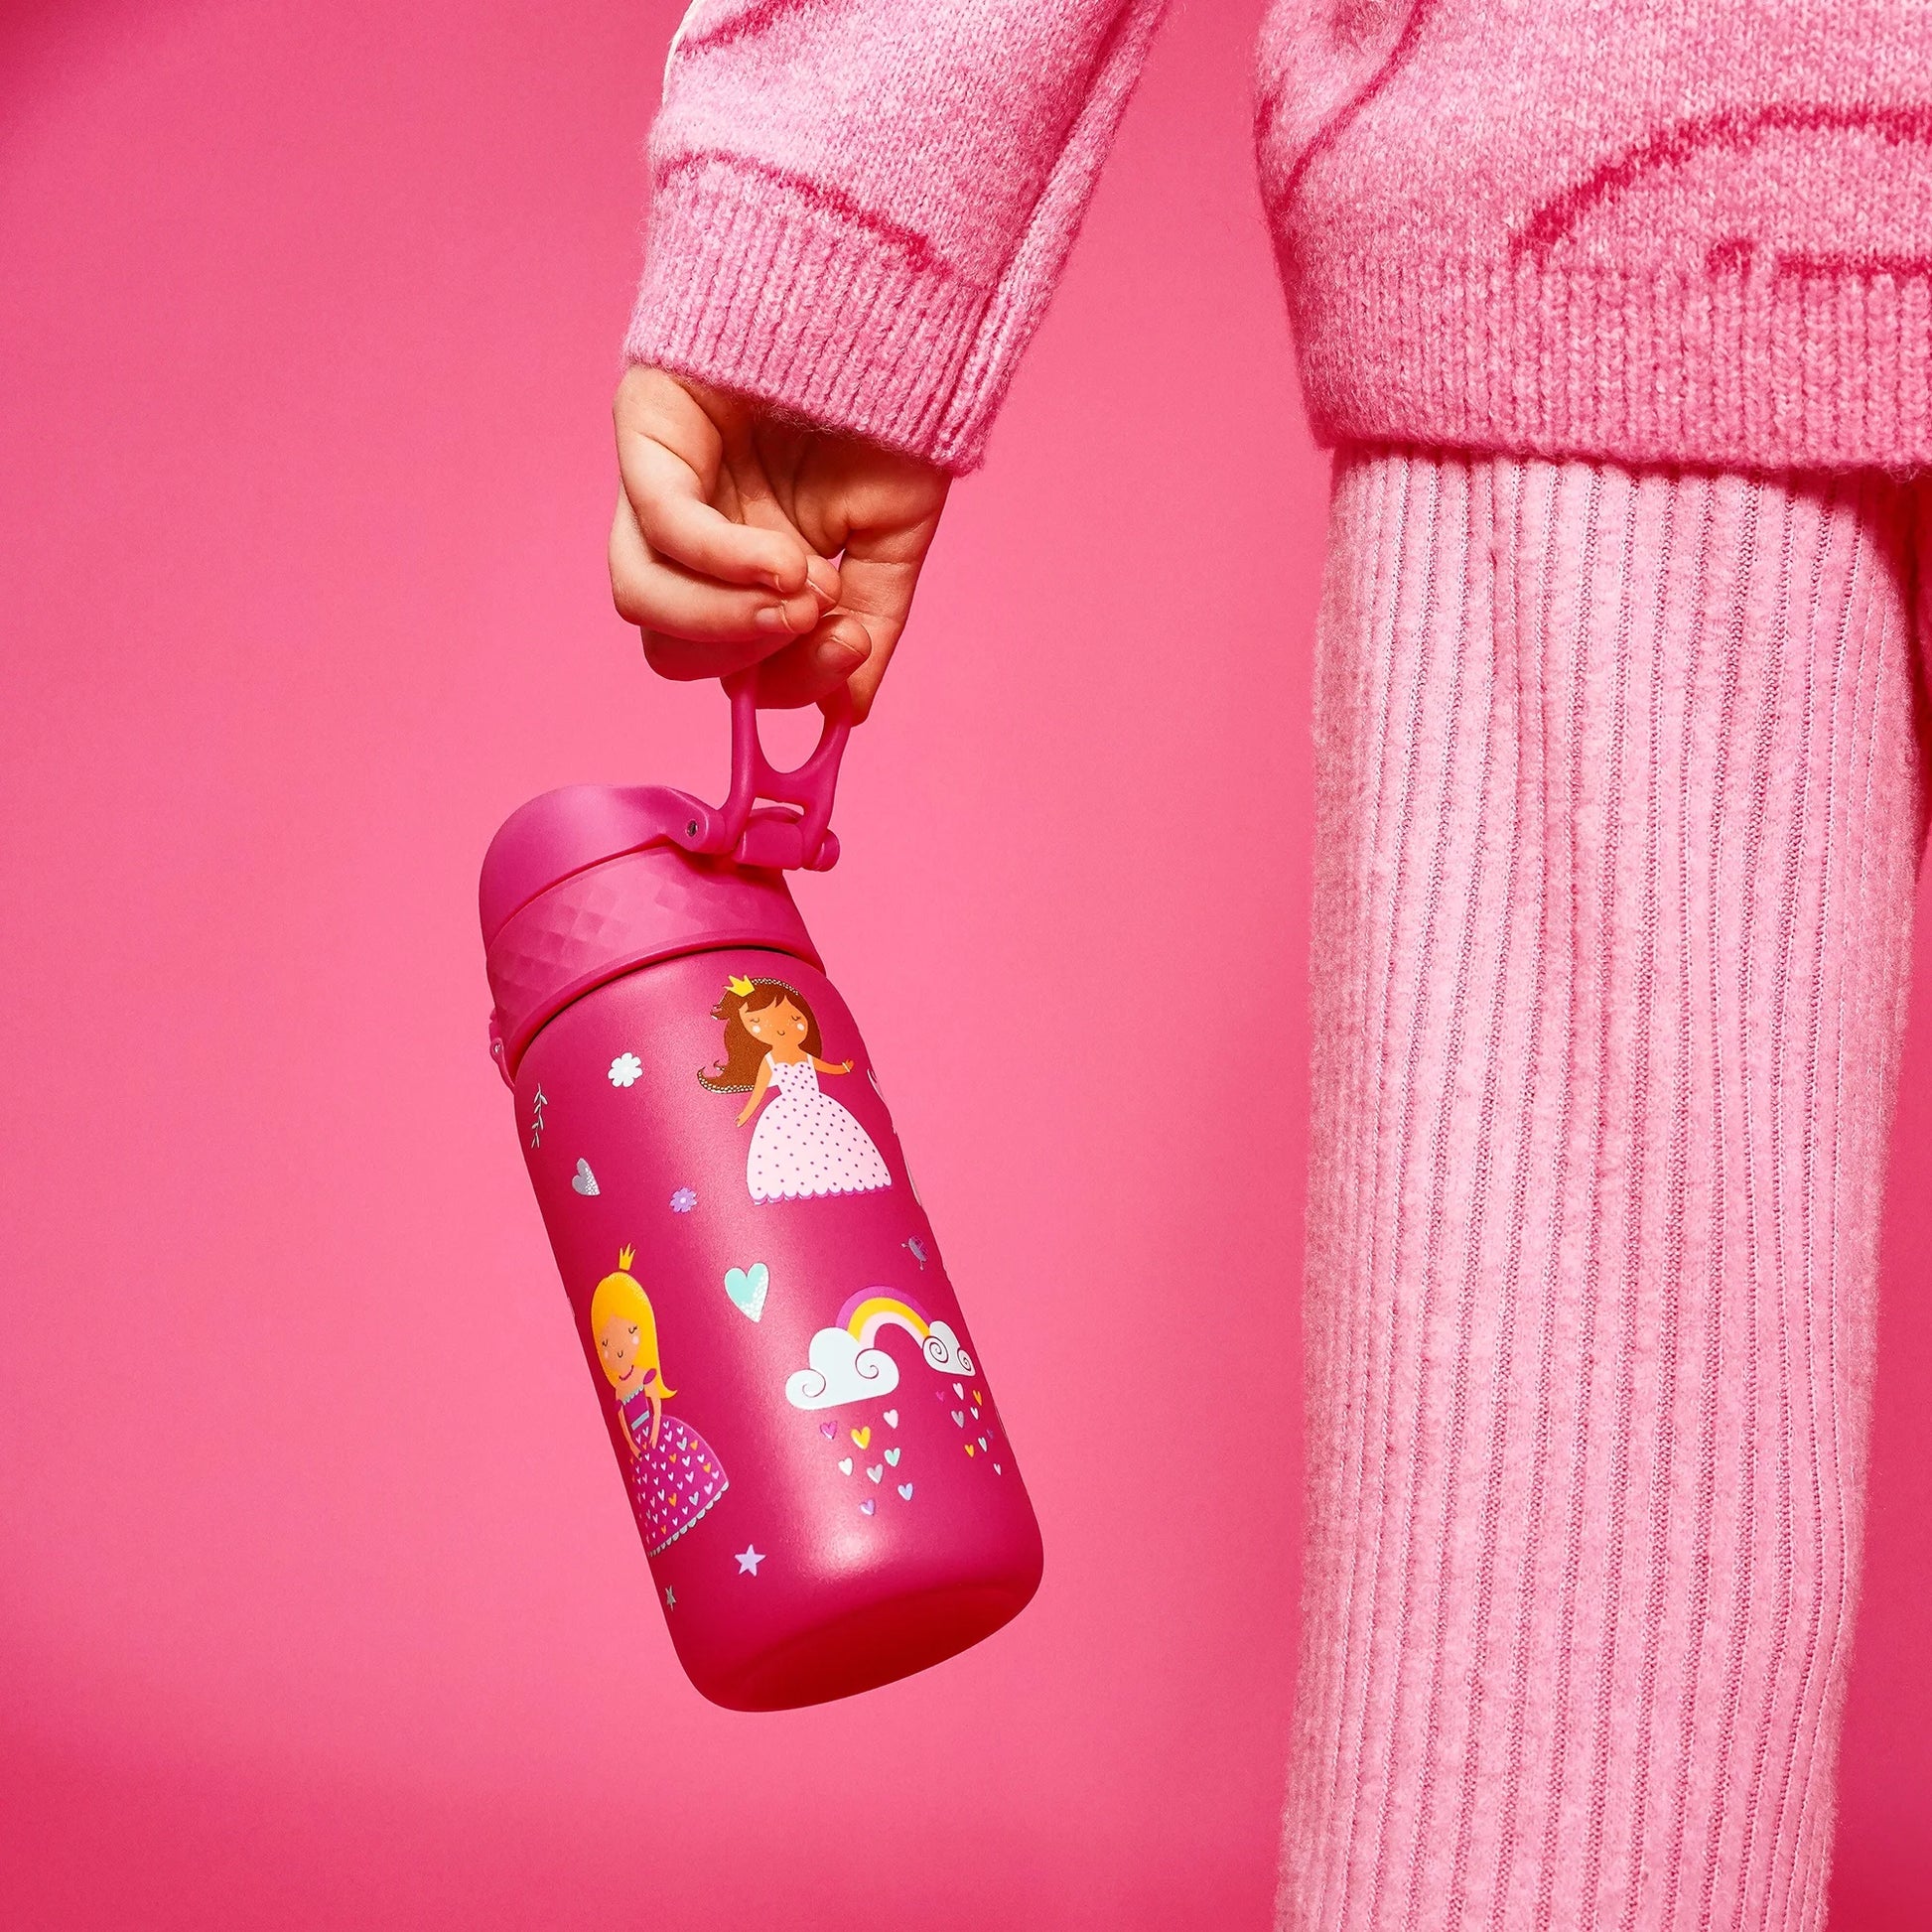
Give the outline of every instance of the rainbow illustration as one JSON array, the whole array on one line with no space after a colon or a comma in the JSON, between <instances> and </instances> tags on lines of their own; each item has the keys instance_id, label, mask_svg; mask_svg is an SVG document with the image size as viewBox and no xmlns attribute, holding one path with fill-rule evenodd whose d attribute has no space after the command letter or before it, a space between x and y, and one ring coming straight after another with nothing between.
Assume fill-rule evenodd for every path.
<instances>
[{"instance_id":1,"label":"rainbow illustration","mask_svg":"<svg viewBox=\"0 0 1932 1932\"><path fill-rule=\"evenodd\" d=\"M923 1344L930 1331L930 1321L918 1305L888 1290L874 1287L862 1290L849 1298L838 1313L835 1325L845 1328L864 1347L872 1345L880 1329L887 1326L901 1326Z\"/></svg>"},{"instance_id":2,"label":"rainbow illustration","mask_svg":"<svg viewBox=\"0 0 1932 1932\"><path fill-rule=\"evenodd\" d=\"M880 1331L888 1327L899 1327L917 1339L930 1366L958 1373L973 1373L973 1364L947 1323L931 1321L917 1304L888 1288L874 1287L860 1291L848 1299L838 1313L836 1325L851 1335L861 1350L874 1347Z\"/></svg>"},{"instance_id":3,"label":"rainbow illustration","mask_svg":"<svg viewBox=\"0 0 1932 1932\"><path fill-rule=\"evenodd\" d=\"M886 1394L897 1386L899 1372L894 1358L877 1344L885 1328L897 1327L913 1336L928 1367L955 1374L975 1373L974 1362L946 1321L930 1319L919 1306L889 1288L875 1286L857 1292L842 1306L834 1324L814 1333L808 1351L808 1367L793 1372L786 1381L786 1398L797 1408L818 1409Z\"/></svg>"}]
</instances>

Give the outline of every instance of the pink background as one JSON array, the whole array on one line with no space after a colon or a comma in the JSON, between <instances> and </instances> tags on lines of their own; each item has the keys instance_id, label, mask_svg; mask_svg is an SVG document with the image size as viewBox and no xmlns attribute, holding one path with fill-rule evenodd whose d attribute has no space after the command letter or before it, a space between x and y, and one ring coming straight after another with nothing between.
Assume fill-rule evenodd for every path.
<instances>
[{"instance_id":1,"label":"pink background","mask_svg":"<svg viewBox=\"0 0 1932 1932\"><path fill-rule=\"evenodd\" d=\"M1291 1682L1298 1485L1296 1265L1304 1160L1309 652L1325 478L1303 427L1247 159L1246 59L1256 0L1184 7L1168 28L1058 303L1015 392L986 475L958 490L887 698L848 761L841 868L800 897L879 1061L1041 1511L1048 1580L1019 1623L962 1661L848 1705L772 1719L716 1712L673 1663L488 1057L473 884L488 833L529 792L591 775L721 785L723 700L649 682L604 589L609 391L636 254L642 145L674 6L347 0L305 7L43 0L0 24L0 976L8 1017L6 1205L0 1231L0 1920L96 1927L1215 1927L1266 1923ZM1932 1042L1921 989L1899 1124L1865 1604L1848 1731L1835 1925L1919 1927L1932 1891L1932 1672L1921 1653L1932 1553ZM1032 1104L1014 1113L993 1063L1029 1070Z\"/></svg>"}]
</instances>

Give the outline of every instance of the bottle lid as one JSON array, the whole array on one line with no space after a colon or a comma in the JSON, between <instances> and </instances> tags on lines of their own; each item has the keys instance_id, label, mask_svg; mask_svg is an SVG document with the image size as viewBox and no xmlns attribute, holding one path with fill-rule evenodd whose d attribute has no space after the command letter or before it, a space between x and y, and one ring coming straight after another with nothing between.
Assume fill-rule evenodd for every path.
<instances>
[{"instance_id":1,"label":"bottle lid","mask_svg":"<svg viewBox=\"0 0 1932 1932\"><path fill-rule=\"evenodd\" d=\"M678 836L708 808L668 788L580 784L546 793L517 808L493 839L483 868L480 904L493 1008L490 1047L508 1080L535 1033L564 1006L601 984L659 958L727 946L763 946L819 963L780 870L690 851Z\"/></svg>"},{"instance_id":2,"label":"bottle lid","mask_svg":"<svg viewBox=\"0 0 1932 1932\"><path fill-rule=\"evenodd\" d=\"M669 786L577 784L544 793L512 812L487 848L480 885L480 915L493 1002L489 1048L507 1082L535 1032L574 999L617 976L663 957L728 946L766 946L820 965L782 876L789 869L825 870L835 863L839 845L828 825L838 766L851 724L844 693L830 706L817 750L796 771L778 772L765 759L758 738L754 679L744 674L726 682L733 705L733 772L730 796L718 807ZM782 802L758 808L759 796Z\"/></svg>"}]
</instances>

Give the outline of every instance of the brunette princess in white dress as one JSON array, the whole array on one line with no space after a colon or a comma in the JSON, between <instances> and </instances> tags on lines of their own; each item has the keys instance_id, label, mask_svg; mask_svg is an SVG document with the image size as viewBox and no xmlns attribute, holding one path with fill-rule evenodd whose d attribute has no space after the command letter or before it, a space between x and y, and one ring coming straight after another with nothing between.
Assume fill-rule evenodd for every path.
<instances>
[{"instance_id":1,"label":"brunette princess in white dress","mask_svg":"<svg viewBox=\"0 0 1932 1932\"><path fill-rule=\"evenodd\" d=\"M820 1087L819 1077L850 1073L854 1062L831 1063L822 1058L819 1026L802 996L780 981L734 978L713 1016L725 1023L725 1059L700 1081L715 1091L750 1094L738 1118L741 1127L758 1115L747 1160L748 1189L758 1202L874 1190L892 1184L888 1168L876 1145L853 1114Z\"/></svg>"}]
</instances>

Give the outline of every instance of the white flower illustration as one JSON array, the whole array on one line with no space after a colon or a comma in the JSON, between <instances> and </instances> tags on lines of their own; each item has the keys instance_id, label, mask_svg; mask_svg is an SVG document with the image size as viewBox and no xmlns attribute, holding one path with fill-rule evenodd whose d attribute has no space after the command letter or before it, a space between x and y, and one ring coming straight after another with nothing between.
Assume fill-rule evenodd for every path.
<instances>
[{"instance_id":1,"label":"white flower illustration","mask_svg":"<svg viewBox=\"0 0 1932 1932\"><path fill-rule=\"evenodd\" d=\"M642 1070L641 1060L634 1052L623 1052L614 1059L610 1067L608 1077L614 1086L626 1089L639 1078Z\"/></svg>"}]
</instances>

